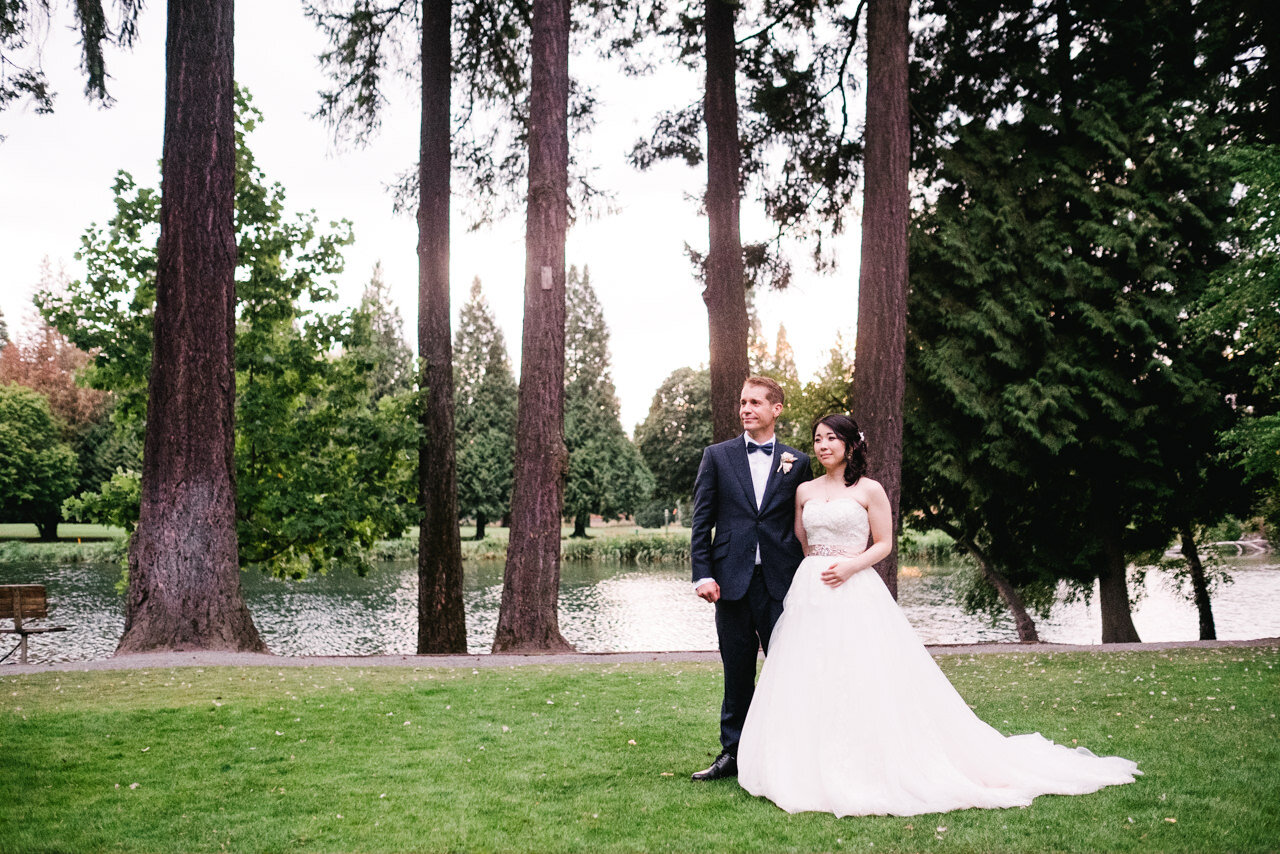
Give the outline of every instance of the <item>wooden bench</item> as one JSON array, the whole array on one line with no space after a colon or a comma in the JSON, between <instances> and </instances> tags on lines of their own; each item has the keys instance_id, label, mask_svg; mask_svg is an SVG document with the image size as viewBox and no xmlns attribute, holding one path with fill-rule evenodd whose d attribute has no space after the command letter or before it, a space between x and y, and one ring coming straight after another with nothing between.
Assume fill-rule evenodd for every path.
<instances>
[{"instance_id":1,"label":"wooden bench","mask_svg":"<svg viewBox=\"0 0 1280 854\"><path fill-rule=\"evenodd\" d=\"M42 626L34 627L25 625L23 620L36 619L46 619L48 615L46 591L44 585L32 584L15 584L11 585L0 585L0 620L13 620L13 627L0 628L0 633L16 634L20 635L20 663L27 664L29 635L50 632L65 631L67 627L57 626Z\"/></svg>"}]
</instances>

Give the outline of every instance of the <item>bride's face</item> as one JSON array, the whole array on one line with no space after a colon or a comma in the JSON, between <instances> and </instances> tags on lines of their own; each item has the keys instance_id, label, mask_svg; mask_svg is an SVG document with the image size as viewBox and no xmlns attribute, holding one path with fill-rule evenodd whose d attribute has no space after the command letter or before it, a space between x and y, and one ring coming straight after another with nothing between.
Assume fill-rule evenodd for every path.
<instances>
[{"instance_id":1,"label":"bride's face","mask_svg":"<svg viewBox=\"0 0 1280 854\"><path fill-rule=\"evenodd\" d=\"M825 468L829 469L842 465L845 461L846 445L830 427L825 424L820 424L814 432L814 451L819 461Z\"/></svg>"}]
</instances>

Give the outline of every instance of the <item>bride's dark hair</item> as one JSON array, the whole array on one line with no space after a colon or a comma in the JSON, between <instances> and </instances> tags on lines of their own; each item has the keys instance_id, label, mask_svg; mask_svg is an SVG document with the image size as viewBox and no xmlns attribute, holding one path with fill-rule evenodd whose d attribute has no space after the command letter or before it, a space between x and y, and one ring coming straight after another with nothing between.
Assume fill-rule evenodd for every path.
<instances>
[{"instance_id":1,"label":"bride's dark hair","mask_svg":"<svg viewBox=\"0 0 1280 854\"><path fill-rule=\"evenodd\" d=\"M846 485L853 485L867 472L866 441L855 420L844 414L829 414L819 419L814 425L814 434L821 425L828 426L846 446L844 478Z\"/></svg>"}]
</instances>

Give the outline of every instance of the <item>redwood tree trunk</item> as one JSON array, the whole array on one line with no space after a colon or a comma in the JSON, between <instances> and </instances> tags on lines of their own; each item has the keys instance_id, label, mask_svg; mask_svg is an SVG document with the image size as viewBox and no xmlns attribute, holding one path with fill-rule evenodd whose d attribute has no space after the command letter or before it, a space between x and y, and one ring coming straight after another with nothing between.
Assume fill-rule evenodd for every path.
<instances>
[{"instance_id":1,"label":"redwood tree trunk","mask_svg":"<svg viewBox=\"0 0 1280 854\"><path fill-rule=\"evenodd\" d=\"M864 171L865 179L857 337L853 395L856 419L868 439L870 476L880 481L888 494L894 519L894 550L876 567L892 594L897 597L897 536L901 528L900 510L906 320L908 281L907 251L909 204L909 128L907 71L909 3L905 0L869 0L867 22L868 76Z\"/></svg>"},{"instance_id":2,"label":"redwood tree trunk","mask_svg":"<svg viewBox=\"0 0 1280 854\"><path fill-rule=\"evenodd\" d=\"M418 262L419 266L418 348L422 372L420 380L420 420L424 431L419 446L419 500L422 513L419 537L418 653L463 653L467 651L461 550L458 517L449 282L450 176L450 91L451 81L450 0L426 0L422 6L422 86Z\"/></svg>"},{"instance_id":3,"label":"redwood tree trunk","mask_svg":"<svg viewBox=\"0 0 1280 854\"><path fill-rule=\"evenodd\" d=\"M1181 551L1187 561L1193 588L1194 601L1197 608L1199 620L1199 640L1216 640L1216 630L1206 576L1194 539L1190 522L1184 519L1180 526Z\"/></svg>"},{"instance_id":4,"label":"redwood tree trunk","mask_svg":"<svg viewBox=\"0 0 1280 854\"><path fill-rule=\"evenodd\" d=\"M748 322L739 217L740 197L740 152L736 90L736 52L734 24L737 5L729 0L706 0L705 13L706 85L704 99L704 116L707 129L707 155L708 177L705 202L709 225L709 251L706 264L704 299L708 312L713 442L724 441L743 431L738 413L742 384L749 374L748 353Z\"/></svg>"},{"instance_id":5,"label":"redwood tree trunk","mask_svg":"<svg viewBox=\"0 0 1280 854\"><path fill-rule=\"evenodd\" d=\"M125 628L117 652L125 653L159 649L204 649L266 651L241 595L236 527L234 469L234 334L236 237L234 229L233 0L211 0L201 3L169 2L166 56L166 105L162 169L161 229L156 278L157 297L141 490L140 519L129 549L129 583Z\"/></svg>"},{"instance_id":6,"label":"redwood tree trunk","mask_svg":"<svg viewBox=\"0 0 1280 854\"><path fill-rule=\"evenodd\" d=\"M534 0L530 102L528 211L527 216L525 301L510 539L494 651L548 652L572 649L559 631L557 610L560 569L560 524L568 456L564 441L565 244L568 208L568 47L570 19L569 0Z\"/></svg>"},{"instance_id":7,"label":"redwood tree trunk","mask_svg":"<svg viewBox=\"0 0 1280 854\"><path fill-rule=\"evenodd\" d=\"M1103 547L1104 557L1102 567L1098 574L1103 643L1138 643L1140 639L1133 623L1126 579L1127 563L1122 542L1121 532L1114 523L1104 520L1101 524L1103 531L1100 540Z\"/></svg>"}]
</instances>

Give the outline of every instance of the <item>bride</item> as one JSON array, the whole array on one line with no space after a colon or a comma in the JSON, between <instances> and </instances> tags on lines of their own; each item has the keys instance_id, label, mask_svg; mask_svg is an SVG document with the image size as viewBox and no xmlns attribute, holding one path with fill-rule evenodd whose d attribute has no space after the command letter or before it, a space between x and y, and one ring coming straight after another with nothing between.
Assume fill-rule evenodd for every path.
<instances>
[{"instance_id":1,"label":"bride","mask_svg":"<svg viewBox=\"0 0 1280 854\"><path fill-rule=\"evenodd\" d=\"M875 814L912 815L975 807L988 808L1024 806L1041 794L1081 794L1134 780L1137 763L1120 757L1098 757L1083 748L1059 746L1036 733L1006 737L974 715L934 662L875 571L866 571L890 552L892 533L890 504L882 485L866 477L866 445L854 420L844 415L827 415L814 428L814 450L827 474L800 486L796 495L796 533L807 555L794 575L743 730L738 753L739 782L750 794L767 797L787 812L822 811L841 816Z\"/></svg>"}]
</instances>

